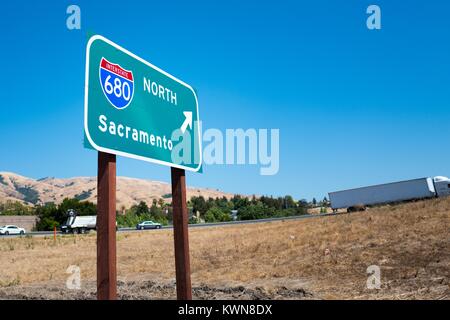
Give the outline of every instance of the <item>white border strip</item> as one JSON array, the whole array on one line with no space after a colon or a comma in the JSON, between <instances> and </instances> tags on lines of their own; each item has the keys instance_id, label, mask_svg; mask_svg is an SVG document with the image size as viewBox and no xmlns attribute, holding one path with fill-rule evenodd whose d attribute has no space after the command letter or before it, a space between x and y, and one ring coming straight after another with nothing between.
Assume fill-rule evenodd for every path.
<instances>
[{"instance_id":1,"label":"white border strip","mask_svg":"<svg viewBox=\"0 0 450 320\"><path fill-rule=\"evenodd\" d=\"M198 100L196 93L191 86L173 76L139 57L100 35L94 35L89 40L87 44L86 53L85 81L84 118L84 128L87 138L92 146L97 150L102 152L109 153L144 161L154 163L186 170L196 172L200 169L202 162L202 146L199 117ZM161 73L191 90L196 100L197 116L197 121L200 158L199 164L197 168L193 168L151 158L140 156L117 150L105 148L101 147L94 143L88 131L88 101L89 79L90 48L95 40L100 40L105 42L110 45Z\"/></svg>"}]
</instances>

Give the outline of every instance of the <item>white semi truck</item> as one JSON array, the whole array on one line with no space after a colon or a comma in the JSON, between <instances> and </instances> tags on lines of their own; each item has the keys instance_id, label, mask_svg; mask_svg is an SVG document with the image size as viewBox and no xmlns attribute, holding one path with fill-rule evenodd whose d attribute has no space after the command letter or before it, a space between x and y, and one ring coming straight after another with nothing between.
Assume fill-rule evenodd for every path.
<instances>
[{"instance_id":1,"label":"white semi truck","mask_svg":"<svg viewBox=\"0 0 450 320\"><path fill-rule=\"evenodd\" d=\"M360 210L364 210L366 206L399 202L429 198L446 196L450 195L450 179L442 176L438 176L433 178L429 177L376 185L339 191L329 193L329 197L332 209L335 210L343 208L347 208L348 212Z\"/></svg>"},{"instance_id":2,"label":"white semi truck","mask_svg":"<svg viewBox=\"0 0 450 320\"><path fill-rule=\"evenodd\" d=\"M97 216L78 216L74 210L68 210L67 215L68 213L68 218L65 224L61 226L61 233L72 233L76 234L78 233L82 234L96 229L96 220Z\"/></svg>"}]
</instances>

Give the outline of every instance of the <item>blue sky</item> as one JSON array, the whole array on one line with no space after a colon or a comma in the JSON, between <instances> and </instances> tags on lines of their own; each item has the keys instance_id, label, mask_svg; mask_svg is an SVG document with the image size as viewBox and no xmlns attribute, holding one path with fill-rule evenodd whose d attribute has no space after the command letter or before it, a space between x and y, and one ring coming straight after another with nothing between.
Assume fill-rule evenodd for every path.
<instances>
[{"instance_id":1,"label":"blue sky","mask_svg":"<svg viewBox=\"0 0 450 320\"><path fill-rule=\"evenodd\" d=\"M198 92L203 128L280 128L280 170L276 176L260 176L258 166L205 166L203 174L188 173L188 184L247 194L290 194L297 198L322 198L327 192L346 188L425 176L450 175L449 159L450 117L450 3L445 1L323 1L194 1L129 1L30 1L3 3L0 21L2 76L0 95L1 138L0 171L11 171L36 178L47 176L66 177L96 175L96 152L83 148L83 109L85 50L88 34L101 34L195 87ZM170 168L118 157L118 175L166 181L170 179ZM377 3L382 9L382 30L371 31L366 28L366 7ZM81 7L81 30L66 29L66 7L75 3Z\"/></svg>"}]
</instances>

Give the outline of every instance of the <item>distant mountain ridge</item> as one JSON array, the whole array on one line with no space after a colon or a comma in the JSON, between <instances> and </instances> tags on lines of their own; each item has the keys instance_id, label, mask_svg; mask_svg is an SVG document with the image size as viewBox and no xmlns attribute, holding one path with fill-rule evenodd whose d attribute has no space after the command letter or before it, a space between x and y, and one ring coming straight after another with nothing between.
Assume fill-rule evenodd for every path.
<instances>
[{"instance_id":1,"label":"distant mountain ridge","mask_svg":"<svg viewBox=\"0 0 450 320\"><path fill-rule=\"evenodd\" d=\"M42 204L50 202L59 203L65 198L76 198L89 201L96 203L97 197L97 181L96 177L78 177L62 179L62 178L47 177L39 179L34 179L8 172L0 172L0 202L13 201L18 201L28 204ZM163 182L125 177L117 177L117 208L119 209L123 207L128 208L137 203L144 201L151 205L153 199L163 198L166 202L171 202L171 184ZM193 196L204 196L206 199L210 197L224 197L231 198L234 194L222 192L218 190L203 188L187 187L187 198L189 199Z\"/></svg>"}]
</instances>

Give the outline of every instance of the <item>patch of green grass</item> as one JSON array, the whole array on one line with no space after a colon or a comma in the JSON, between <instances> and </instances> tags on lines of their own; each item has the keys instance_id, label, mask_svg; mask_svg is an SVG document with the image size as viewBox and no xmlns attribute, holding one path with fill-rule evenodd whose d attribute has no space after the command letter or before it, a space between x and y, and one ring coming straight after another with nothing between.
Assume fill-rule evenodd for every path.
<instances>
[{"instance_id":1,"label":"patch of green grass","mask_svg":"<svg viewBox=\"0 0 450 320\"><path fill-rule=\"evenodd\" d=\"M20 277L17 277L11 280L4 281L0 281L0 287L8 287L20 285L21 282Z\"/></svg>"}]
</instances>

